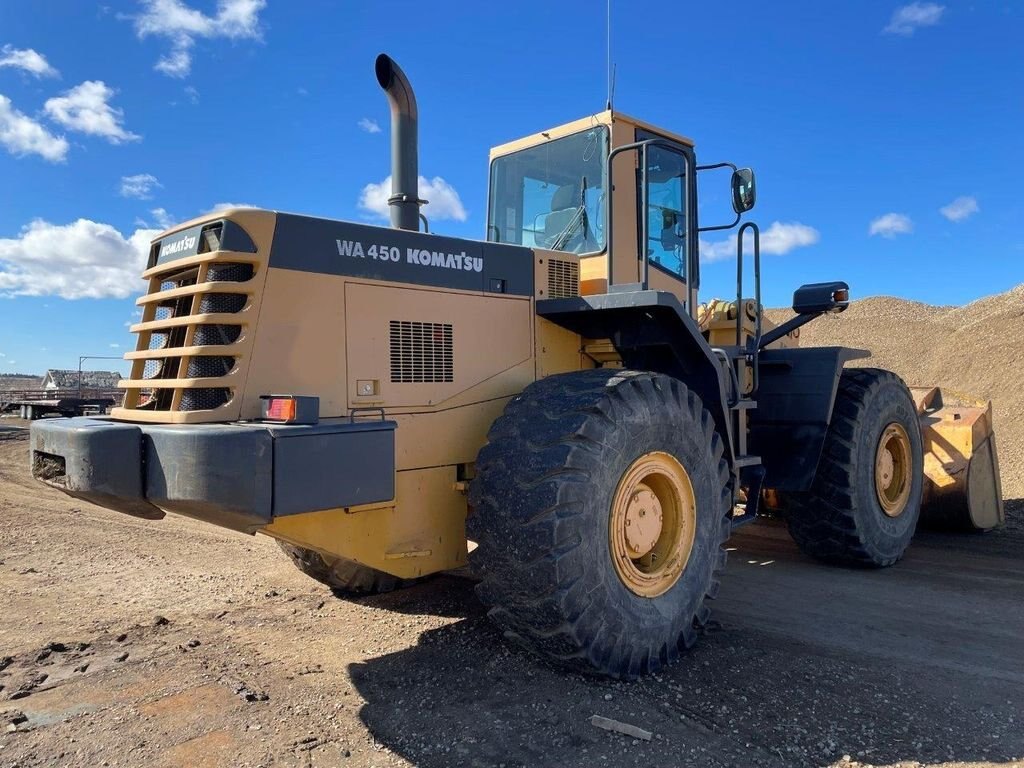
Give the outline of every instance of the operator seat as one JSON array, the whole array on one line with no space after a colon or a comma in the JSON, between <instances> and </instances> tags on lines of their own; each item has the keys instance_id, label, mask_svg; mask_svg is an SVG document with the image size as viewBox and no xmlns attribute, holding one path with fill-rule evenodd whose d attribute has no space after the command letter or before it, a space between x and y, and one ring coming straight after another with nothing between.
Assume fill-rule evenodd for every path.
<instances>
[{"instance_id":1,"label":"operator seat","mask_svg":"<svg viewBox=\"0 0 1024 768\"><path fill-rule=\"evenodd\" d=\"M569 225L578 213L580 204L580 197L578 188L576 184L568 184L559 187L552 196L551 203L551 212L545 218L543 226L545 247L551 247L559 236Z\"/></svg>"}]
</instances>

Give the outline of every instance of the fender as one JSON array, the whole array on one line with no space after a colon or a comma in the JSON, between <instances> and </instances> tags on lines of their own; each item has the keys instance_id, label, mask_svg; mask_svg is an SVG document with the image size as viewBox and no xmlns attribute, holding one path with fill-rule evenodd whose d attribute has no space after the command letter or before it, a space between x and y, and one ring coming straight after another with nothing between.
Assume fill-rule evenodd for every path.
<instances>
[{"instance_id":1,"label":"fender","mask_svg":"<svg viewBox=\"0 0 1024 768\"><path fill-rule=\"evenodd\" d=\"M537 300L537 315L590 339L610 339L627 368L657 372L676 377L697 393L711 414L724 441L727 461L733 467L735 452L732 424L727 405L726 384L721 364L702 335L696 322L688 315L676 296L666 291L637 290L559 299Z\"/></svg>"},{"instance_id":2,"label":"fender","mask_svg":"<svg viewBox=\"0 0 1024 768\"><path fill-rule=\"evenodd\" d=\"M845 363L851 360L870 357L870 351L834 346L823 347L780 349L766 349L759 353L759 387L755 397L758 405L749 414L749 441L751 453L760 456L766 473L764 484L770 488L789 491L801 491L809 489L814 479L831 418L840 376Z\"/></svg>"}]
</instances>

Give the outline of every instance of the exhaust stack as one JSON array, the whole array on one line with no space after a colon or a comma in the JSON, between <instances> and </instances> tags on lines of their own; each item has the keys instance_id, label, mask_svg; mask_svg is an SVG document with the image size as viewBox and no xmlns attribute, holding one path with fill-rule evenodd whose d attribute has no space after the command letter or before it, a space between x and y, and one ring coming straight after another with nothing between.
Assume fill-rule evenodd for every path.
<instances>
[{"instance_id":1,"label":"exhaust stack","mask_svg":"<svg viewBox=\"0 0 1024 768\"><path fill-rule=\"evenodd\" d=\"M380 54L375 60L375 72L378 82L387 95L391 114L392 195L389 199L391 225L395 228L415 231L419 230L420 219L419 206L427 201L420 200L418 192L418 113L414 92L406 76L396 63L387 54Z\"/></svg>"}]
</instances>

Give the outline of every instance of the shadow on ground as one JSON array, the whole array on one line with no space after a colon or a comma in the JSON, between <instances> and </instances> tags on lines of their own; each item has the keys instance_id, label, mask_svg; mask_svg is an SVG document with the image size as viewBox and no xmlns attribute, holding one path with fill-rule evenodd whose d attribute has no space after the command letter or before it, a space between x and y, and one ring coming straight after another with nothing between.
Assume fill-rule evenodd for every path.
<instances>
[{"instance_id":1,"label":"shadow on ground","mask_svg":"<svg viewBox=\"0 0 1024 768\"><path fill-rule=\"evenodd\" d=\"M400 610L433 612L436 589L467 618L422 634L414 647L350 666L351 679L367 703L359 714L377 741L419 766L577 766L641 764L720 766L820 766L842 761L845 754L862 763L882 765L904 761L1009 764L1024 753L1024 737L1019 726L1024 714L1018 686L927 665L927 659L914 668L899 668L872 656L840 653L787 639L783 633L768 633L733 623L706 635L700 645L664 674L629 684L565 673L506 645L487 620L468 582L449 579L402 593ZM650 744L602 731L588 723L593 713L631 723L656 733ZM838 618L846 609L838 602L830 608Z\"/></svg>"}]
</instances>

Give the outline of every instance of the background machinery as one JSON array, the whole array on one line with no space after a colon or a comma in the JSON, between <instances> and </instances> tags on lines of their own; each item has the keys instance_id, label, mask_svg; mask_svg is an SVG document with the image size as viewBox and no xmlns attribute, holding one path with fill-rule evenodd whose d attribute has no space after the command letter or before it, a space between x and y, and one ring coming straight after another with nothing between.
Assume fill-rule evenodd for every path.
<instances>
[{"instance_id":1,"label":"background machinery","mask_svg":"<svg viewBox=\"0 0 1024 768\"><path fill-rule=\"evenodd\" d=\"M841 347L800 348L799 326L848 307L848 286L841 282L804 285L793 296L794 317L776 328L761 317L758 227L749 221L739 226L736 299L698 304L700 230L734 228L755 202L754 174L729 164L698 165L692 141L610 110L492 149L486 242L422 233L416 152L417 105L409 82L390 58L381 55L375 71L392 107L392 229L246 208L213 213L164 232L152 245L132 366L124 404L107 418L51 420L32 425L32 464L35 477L70 494L131 515L157 519L171 512L278 539L300 569L343 593L381 592L472 561L481 598L507 636L568 666L629 678L658 669L692 644L709 615L730 532L769 507L784 515L799 547L822 560L878 568L898 561L914 533L923 497L939 501L947 520L981 529L998 524L1002 511L989 410L928 392L914 396L899 377L880 369L844 367L870 353ZM731 167L734 223L721 227L698 226L697 173ZM744 267L752 265L754 297L743 297Z\"/></svg>"}]
</instances>

